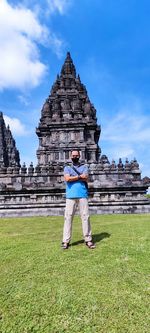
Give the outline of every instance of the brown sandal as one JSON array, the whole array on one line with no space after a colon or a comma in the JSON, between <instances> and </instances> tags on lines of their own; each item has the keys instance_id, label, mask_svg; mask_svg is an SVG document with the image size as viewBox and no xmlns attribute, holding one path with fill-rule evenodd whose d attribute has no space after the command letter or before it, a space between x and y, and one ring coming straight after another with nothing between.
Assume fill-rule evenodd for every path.
<instances>
[{"instance_id":1,"label":"brown sandal","mask_svg":"<svg viewBox=\"0 0 150 333\"><path fill-rule=\"evenodd\" d=\"M62 245L62 249L64 250L68 249L69 245L69 243L65 242L63 242Z\"/></svg>"},{"instance_id":2,"label":"brown sandal","mask_svg":"<svg viewBox=\"0 0 150 333\"><path fill-rule=\"evenodd\" d=\"M92 241L87 241L89 242L85 242L86 246L90 249L95 249L96 246L95 245Z\"/></svg>"}]
</instances>

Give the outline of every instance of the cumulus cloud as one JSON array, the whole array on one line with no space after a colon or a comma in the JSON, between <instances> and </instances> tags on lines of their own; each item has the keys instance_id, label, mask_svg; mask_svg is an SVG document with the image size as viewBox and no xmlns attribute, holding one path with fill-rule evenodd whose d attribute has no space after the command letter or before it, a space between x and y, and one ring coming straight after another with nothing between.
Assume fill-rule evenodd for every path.
<instances>
[{"instance_id":1,"label":"cumulus cloud","mask_svg":"<svg viewBox=\"0 0 150 333\"><path fill-rule=\"evenodd\" d=\"M10 128L13 134L13 135L18 136L22 136L27 135L27 130L25 128L24 124L22 124L20 120L16 118L10 118L9 116L5 115L4 114L4 118L6 126L10 125L9 126Z\"/></svg>"},{"instance_id":2,"label":"cumulus cloud","mask_svg":"<svg viewBox=\"0 0 150 333\"><path fill-rule=\"evenodd\" d=\"M49 32L45 25L41 24L37 16L37 13L27 8L20 5L13 6L9 4L7 0L1 0L0 7L0 43L1 47L0 58L0 90L7 88L17 88L22 89L26 87L34 87L38 85L45 74L47 69L46 65L40 61L39 47L40 43L52 48L59 57L60 54L60 50L62 46L63 42L50 31Z\"/></svg>"}]
</instances>

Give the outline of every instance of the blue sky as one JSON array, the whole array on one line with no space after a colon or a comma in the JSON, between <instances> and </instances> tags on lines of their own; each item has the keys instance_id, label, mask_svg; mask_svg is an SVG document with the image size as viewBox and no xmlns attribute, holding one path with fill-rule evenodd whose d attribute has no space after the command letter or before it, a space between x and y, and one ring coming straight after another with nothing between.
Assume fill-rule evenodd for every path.
<instances>
[{"instance_id":1,"label":"blue sky","mask_svg":"<svg viewBox=\"0 0 150 333\"><path fill-rule=\"evenodd\" d=\"M99 144L102 150L102 154L106 154L110 160L115 159L117 163L120 156L124 161L127 156L130 161L136 156L143 176L150 176L150 155L149 151L150 141L150 24L149 16L150 6L149 0L40 0L26 0L22 1L14 0L0 0L0 43L1 47L0 58L0 109L4 115L6 123L9 123L16 142L17 147L20 151L21 163L26 162L27 166L32 161L37 164L36 151L38 147L38 141L35 131L39 121L42 106L50 91L52 85L63 64L67 51L70 51L73 60L82 82L86 85L90 99L97 111L97 119L102 128Z\"/></svg>"}]
</instances>

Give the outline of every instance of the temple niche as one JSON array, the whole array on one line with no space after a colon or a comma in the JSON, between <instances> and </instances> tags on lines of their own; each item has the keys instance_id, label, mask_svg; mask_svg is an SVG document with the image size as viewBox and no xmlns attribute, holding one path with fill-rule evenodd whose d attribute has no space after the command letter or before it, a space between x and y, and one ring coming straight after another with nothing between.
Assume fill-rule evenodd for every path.
<instances>
[{"instance_id":1,"label":"temple niche","mask_svg":"<svg viewBox=\"0 0 150 333\"><path fill-rule=\"evenodd\" d=\"M106 155L101 153L101 149L99 143L101 128L97 123L96 110L89 97L85 86L81 81L80 76L76 74L76 69L69 52L68 52L60 73L57 77L41 109L41 116L36 131L39 141L38 147L36 152L37 158L37 165L34 166L32 162L27 167L25 163L20 167L20 157L13 137L10 128L5 125L2 112L0 114L0 216L21 216L44 215L63 215L65 204L65 187L63 173L64 163L70 163L70 151L73 149L79 149L81 154L81 162L87 163L89 167L89 204L91 214L136 213L150 213L150 201L145 195L150 184L150 177L141 178L141 173L136 157L130 162L127 158L124 163L120 157L118 161L110 161Z\"/></svg>"}]
</instances>

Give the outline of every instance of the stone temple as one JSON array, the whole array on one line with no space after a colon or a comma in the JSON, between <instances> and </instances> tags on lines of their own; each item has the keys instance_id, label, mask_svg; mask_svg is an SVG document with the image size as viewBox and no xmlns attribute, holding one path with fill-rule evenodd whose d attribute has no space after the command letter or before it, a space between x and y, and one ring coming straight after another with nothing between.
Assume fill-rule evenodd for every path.
<instances>
[{"instance_id":1,"label":"stone temple","mask_svg":"<svg viewBox=\"0 0 150 333\"><path fill-rule=\"evenodd\" d=\"M2 112L0 114L0 216L20 216L43 215L61 215L64 213L65 201L65 188L63 176L63 170L64 164L70 162L69 155L70 150L75 149L79 149L81 154L81 159L88 164L90 173L89 182L89 204L91 213L95 214L116 213L150 213L150 200L144 196L150 184L150 180L147 176L142 180L138 162L135 159L131 161L126 160L124 164L121 159L116 163L114 160L110 162L107 156L101 154L101 150L99 146L99 141L101 129L97 122L96 111L89 98L86 88L80 79L79 75L76 75L76 70L69 52L68 52L60 73L57 77L52 87L51 91L42 108L39 123L36 129L36 133L39 139L39 145L37 151L37 165L35 166L31 163L28 167L24 164L20 167L20 159L16 144L9 127L6 128Z\"/></svg>"}]
</instances>

